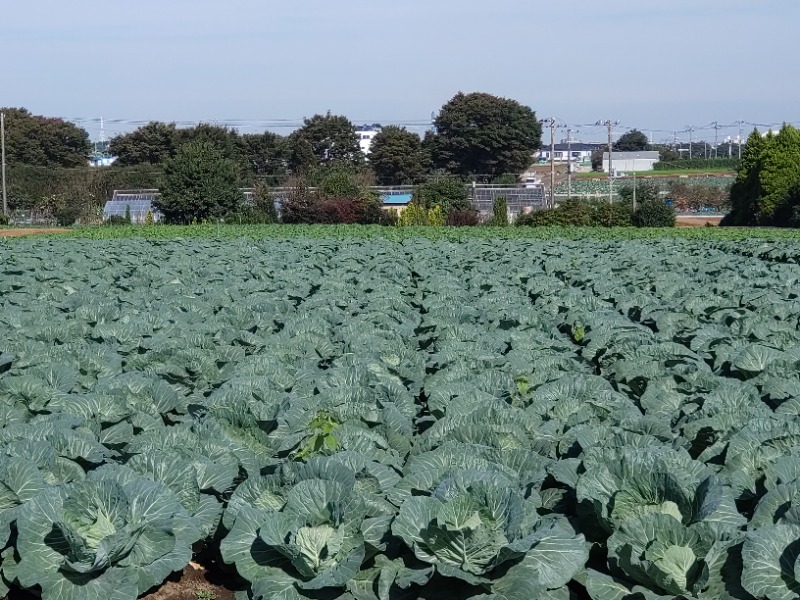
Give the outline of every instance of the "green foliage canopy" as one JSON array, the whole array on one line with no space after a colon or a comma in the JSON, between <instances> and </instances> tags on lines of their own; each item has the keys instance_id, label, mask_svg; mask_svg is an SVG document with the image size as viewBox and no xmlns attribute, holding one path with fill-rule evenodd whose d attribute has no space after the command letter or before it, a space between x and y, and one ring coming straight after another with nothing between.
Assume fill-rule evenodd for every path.
<instances>
[{"instance_id":1,"label":"green foliage canopy","mask_svg":"<svg viewBox=\"0 0 800 600\"><path fill-rule=\"evenodd\" d=\"M368 159L379 185L393 185L416 184L423 182L429 170L429 158L418 135L398 126L389 126L383 128L375 137L372 142Z\"/></svg>"},{"instance_id":2,"label":"green foliage canopy","mask_svg":"<svg viewBox=\"0 0 800 600\"><path fill-rule=\"evenodd\" d=\"M306 118L302 127L289 136L292 149L290 161L292 169L295 173L306 172L320 166L355 167L364 164L364 156L360 148L356 134L355 126L345 116L328 114L322 115L317 114L310 118Z\"/></svg>"},{"instance_id":3,"label":"green foliage canopy","mask_svg":"<svg viewBox=\"0 0 800 600\"><path fill-rule=\"evenodd\" d=\"M650 149L650 146L648 138L644 133L636 129L633 129L623 134L613 145L614 152L637 151L645 151Z\"/></svg>"},{"instance_id":4,"label":"green foliage canopy","mask_svg":"<svg viewBox=\"0 0 800 600\"><path fill-rule=\"evenodd\" d=\"M541 146L541 126L534 111L514 100L498 97L484 93L459 93L443 106L435 121L436 133L431 139L432 157L435 165L459 176L483 176L490 180L505 173L521 173L531 165L533 154Z\"/></svg>"},{"instance_id":5,"label":"green foliage canopy","mask_svg":"<svg viewBox=\"0 0 800 600\"><path fill-rule=\"evenodd\" d=\"M86 167L91 147L88 133L83 129L63 119L34 115L24 108L0 108L5 114L6 158L8 166L25 165L53 168L58 167Z\"/></svg>"},{"instance_id":6,"label":"green foliage canopy","mask_svg":"<svg viewBox=\"0 0 800 600\"><path fill-rule=\"evenodd\" d=\"M756 129L752 132L743 151L741 164L736 180L731 189L732 211L722 223L733 225L749 225L800 226L800 220L794 220L798 197L797 190L800 185L800 130L790 125L784 125L777 134L769 133L763 137Z\"/></svg>"},{"instance_id":7,"label":"green foliage canopy","mask_svg":"<svg viewBox=\"0 0 800 600\"><path fill-rule=\"evenodd\" d=\"M166 161L164 168L164 182L160 195L154 203L154 207L160 211L168 223L189 223L195 219L199 221L211 218L220 218L237 211L243 200L243 195L239 188L239 176L236 163L232 160L224 157L220 151L208 141L197 141L181 146L174 157Z\"/></svg>"},{"instance_id":8,"label":"green foliage canopy","mask_svg":"<svg viewBox=\"0 0 800 600\"><path fill-rule=\"evenodd\" d=\"M114 165L123 166L129 166L145 164L150 165L161 165L168 159L174 156L179 144L176 124L153 121L129 133L119 135L110 140L109 152L118 158Z\"/></svg>"},{"instance_id":9,"label":"green foliage canopy","mask_svg":"<svg viewBox=\"0 0 800 600\"><path fill-rule=\"evenodd\" d=\"M414 194L414 201L426 209L432 209L436 206L440 207L445 217L452 210L468 210L472 208L467 187L462 181L453 177L441 177L416 187Z\"/></svg>"}]
</instances>

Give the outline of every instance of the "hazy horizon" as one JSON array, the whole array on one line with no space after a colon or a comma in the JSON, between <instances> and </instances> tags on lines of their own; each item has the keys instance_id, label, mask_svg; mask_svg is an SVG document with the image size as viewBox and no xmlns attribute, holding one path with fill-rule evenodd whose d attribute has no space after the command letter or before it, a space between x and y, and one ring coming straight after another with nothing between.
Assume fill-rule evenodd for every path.
<instances>
[{"instance_id":1,"label":"hazy horizon","mask_svg":"<svg viewBox=\"0 0 800 600\"><path fill-rule=\"evenodd\" d=\"M538 6L529 0L498 0L488 10L476 2L447 0L387 4L358 0L329 3L313 0L299 6L267 1L255 7L244 0L231 0L224 5L209 0L82 5L53 0L14 3L3 11L0 45L6 58L0 67L0 106L24 106L34 113L74 120L97 138L101 115L109 137L152 120L191 124L199 121L232 125L243 131L272 130L287 134L305 118L328 111L345 115L356 123L401 123L419 131L456 92L482 91L515 99L533 108L541 119L553 116L572 127L576 139L602 139L605 130L592 125L600 119L620 120L617 133L637 127L659 142L691 126L729 125L742 120L745 135L755 123L766 125L800 121L800 82L782 66L793 57L792 34L800 16L797 0L766 0L758 4L742 0L676 0L668 6L652 6L632 0ZM694 139L714 139L714 130L697 130ZM738 127L719 130L720 139L737 133Z\"/></svg>"}]
</instances>

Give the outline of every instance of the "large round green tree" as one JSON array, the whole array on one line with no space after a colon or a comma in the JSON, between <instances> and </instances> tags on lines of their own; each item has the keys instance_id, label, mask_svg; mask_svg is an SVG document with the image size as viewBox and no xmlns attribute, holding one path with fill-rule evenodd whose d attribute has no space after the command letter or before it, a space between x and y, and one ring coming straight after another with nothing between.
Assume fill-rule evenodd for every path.
<instances>
[{"instance_id":1,"label":"large round green tree","mask_svg":"<svg viewBox=\"0 0 800 600\"><path fill-rule=\"evenodd\" d=\"M189 223L194 219L199 220L223 217L238 210L243 200L243 195L238 186L238 172L236 163L223 155L221 151L208 141L197 141L181 146L174 157L165 161L163 184L160 197L154 202L154 207L161 212L168 223Z\"/></svg>"},{"instance_id":2,"label":"large round green tree","mask_svg":"<svg viewBox=\"0 0 800 600\"><path fill-rule=\"evenodd\" d=\"M508 173L520 174L532 164L533 154L541 146L541 125L534 111L514 100L498 97L485 93L459 93L444 106L435 121L436 134L431 143L434 164L456 175L492 178Z\"/></svg>"},{"instance_id":3,"label":"large round green tree","mask_svg":"<svg viewBox=\"0 0 800 600\"><path fill-rule=\"evenodd\" d=\"M291 149L290 165L294 173L309 172L318 166L349 167L356 167L363 164L364 156L360 148L355 126L345 116L333 115L329 112L325 115L316 115L305 119L302 127L291 134L289 141Z\"/></svg>"},{"instance_id":4,"label":"large round green tree","mask_svg":"<svg viewBox=\"0 0 800 600\"><path fill-rule=\"evenodd\" d=\"M134 131L116 136L110 141L109 150L112 155L117 157L116 165L121 166L130 166L144 164L159 165L174 155L177 148L180 144L178 140L178 131L175 124L154 121L138 128Z\"/></svg>"},{"instance_id":5,"label":"large round green tree","mask_svg":"<svg viewBox=\"0 0 800 600\"><path fill-rule=\"evenodd\" d=\"M627 152L646 151L650 149L650 144L648 138L644 133L636 129L633 129L623 134L613 145L614 152Z\"/></svg>"},{"instance_id":6,"label":"large round green tree","mask_svg":"<svg viewBox=\"0 0 800 600\"><path fill-rule=\"evenodd\" d=\"M24 108L1 108L5 115L5 145L7 165L27 165L47 167L86 167L91 148L88 134L85 130L70 122L59 118L52 118L34 115Z\"/></svg>"},{"instance_id":7,"label":"large round green tree","mask_svg":"<svg viewBox=\"0 0 800 600\"><path fill-rule=\"evenodd\" d=\"M398 126L387 126L376 135L372 142L369 157L369 163L376 176L377 181L382 185L392 185L415 184L420 183L425 180L429 170L429 157L423 146L422 141L417 134Z\"/></svg>"}]
</instances>

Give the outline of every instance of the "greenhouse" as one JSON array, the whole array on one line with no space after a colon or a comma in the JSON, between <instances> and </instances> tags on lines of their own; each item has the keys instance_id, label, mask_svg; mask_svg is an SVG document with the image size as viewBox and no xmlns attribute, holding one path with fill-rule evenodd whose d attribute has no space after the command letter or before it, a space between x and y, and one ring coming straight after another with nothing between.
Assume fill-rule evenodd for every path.
<instances>
[{"instance_id":1,"label":"greenhouse","mask_svg":"<svg viewBox=\"0 0 800 600\"><path fill-rule=\"evenodd\" d=\"M110 200L106 202L103 211L103 217L104 221L114 217L125 217L129 212L131 223L142 224L146 222L148 211L152 214L153 221L158 222L162 215L152 207L153 200L159 196L158 190L127 190L123 191L115 190Z\"/></svg>"}]
</instances>

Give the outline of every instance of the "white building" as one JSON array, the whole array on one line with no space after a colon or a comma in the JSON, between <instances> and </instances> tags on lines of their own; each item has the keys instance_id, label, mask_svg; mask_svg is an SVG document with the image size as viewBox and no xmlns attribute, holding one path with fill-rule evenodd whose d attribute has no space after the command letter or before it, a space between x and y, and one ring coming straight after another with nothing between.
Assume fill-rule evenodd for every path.
<instances>
[{"instance_id":1,"label":"white building","mask_svg":"<svg viewBox=\"0 0 800 600\"><path fill-rule=\"evenodd\" d=\"M629 172L648 171L653 170L653 165L659 161L659 151L640 151L638 152L613 152L611 157L614 174ZM603 152L603 171L609 173L609 152Z\"/></svg>"},{"instance_id":2,"label":"white building","mask_svg":"<svg viewBox=\"0 0 800 600\"><path fill-rule=\"evenodd\" d=\"M568 160L574 164L582 164L591 163L591 156L594 151L607 145L596 143L583 143L574 141L569 144L565 142L554 144L553 160L557 163L566 163ZM544 143L535 156L538 162L550 162L551 145Z\"/></svg>"},{"instance_id":3,"label":"white building","mask_svg":"<svg viewBox=\"0 0 800 600\"><path fill-rule=\"evenodd\" d=\"M355 129L361 151L366 155L370 154L371 145L374 138L381 130L381 128L377 126L366 126Z\"/></svg>"}]
</instances>

